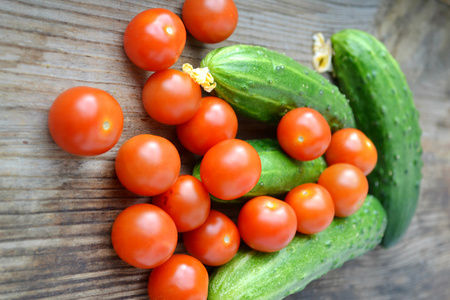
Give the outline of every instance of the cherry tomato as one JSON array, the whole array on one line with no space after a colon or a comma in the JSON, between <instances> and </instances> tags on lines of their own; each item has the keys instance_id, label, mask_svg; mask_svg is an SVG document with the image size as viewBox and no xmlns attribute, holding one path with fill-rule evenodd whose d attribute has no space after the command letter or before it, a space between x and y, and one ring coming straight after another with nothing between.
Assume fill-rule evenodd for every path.
<instances>
[{"instance_id":1,"label":"cherry tomato","mask_svg":"<svg viewBox=\"0 0 450 300\"><path fill-rule=\"evenodd\" d=\"M207 299L209 279L207 271L204 265L198 260L191 256L183 254L175 254L163 264L153 269L150 274L148 284L148 295L150 300L157 299L169 299L192 300L196 300Z\"/></svg>"},{"instance_id":2,"label":"cherry tomato","mask_svg":"<svg viewBox=\"0 0 450 300\"><path fill-rule=\"evenodd\" d=\"M183 21L187 29L195 39L205 43L217 43L226 40L234 31L238 22L238 11L233 0L186 0L183 5L182 14Z\"/></svg>"},{"instance_id":3,"label":"cherry tomato","mask_svg":"<svg viewBox=\"0 0 450 300\"><path fill-rule=\"evenodd\" d=\"M166 211L173 219L177 227L178 232L183 232L192 230L202 225L208 216L211 203L209 194L202 184L200 180L190 175L181 175L173 185L165 192L152 198L152 203Z\"/></svg>"},{"instance_id":4,"label":"cherry tomato","mask_svg":"<svg viewBox=\"0 0 450 300\"><path fill-rule=\"evenodd\" d=\"M163 263L174 253L177 243L178 237L176 227L170 216L157 206L150 204L143 203L133 205L125 209L118 215L113 224L111 236L113 247L120 258L129 264L137 268L148 269L156 267Z\"/></svg>"},{"instance_id":5,"label":"cherry tomato","mask_svg":"<svg viewBox=\"0 0 450 300\"><path fill-rule=\"evenodd\" d=\"M143 89L142 96L144 107L148 114L155 120L168 125L175 125L183 123L187 121L193 117L199 108L202 97L201 87L191 79L189 75L180 71L171 69L167 69L159 72L153 73L146 82Z\"/></svg>"},{"instance_id":6,"label":"cherry tomato","mask_svg":"<svg viewBox=\"0 0 450 300\"><path fill-rule=\"evenodd\" d=\"M335 208L335 215L339 217L344 217L349 216L356 212L363 204L368 192L368 182L366 177L359 168L349 164L343 163L339 163L330 166L323 171L319 178L318 183L328 190L333 200Z\"/></svg>"},{"instance_id":7,"label":"cherry tomato","mask_svg":"<svg viewBox=\"0 0 450 300\"><path fill-rule=\"evenodd\" d=\"M188 253L200 260L203 264L211 266L218 266L224 264L233 258L239 249L240 241L240 237L238 229L236 225L231 219L221 212L215 210L211 210L207 220L198 228L188 232L183 233L183 239L185 247Z\"/></svg>"},{"instance_id":8,"label":"cherry tomato","mask_svg":"<svg viewBox=\"0 0 450 300\"><path fill-rule=\"evenodd\" d=\"M200 176L203 183L207 190L214 196L223 200L231 200L242 196L253 188L256 184L261 174L261 161L258 153L250 144L242 140L236 139L227 139L210 148L203 158L200 165Z\"/></svg>"},{"instance_id":9,"label":"cherry tomato","mask_svg":"<svg viewBox=\"0 0 450 300\"><path fill-rule=\"evenodd\" d=\"M291 242L295 235L297 230L297 220L294 210L285 202L269 196L258 196L245 203L240 212L238 218L238 224L239 232L243 241L250 247L256 250L266 252L275 252L281 250Z\"/></svg>"},{"instance_id":10,"label":"cherry tomato","mask_svg":"<svg viewBox=\"0 0 450 300\"><path fill-rule=\"evenodd\" d=\"M334 204L330 194L325 188L315 183L308 183L297 186L286 195L285 202L287 203L294 209L297 219L297 229L300 233L307 234L314 234L322 231L328 227L334 218Z\"/></svg>"},{"instance_id":11,"label":"cherry tomato","mask_svg":"<svg viewBox=\"0 0 450 300\"><path fill-rule=\"evenodd\" d=\"M162 193L169 189L175 182L179 175L181 164L179 153L173 144L165 138L153 135L145 134L141 134L126 141L120 148L117 154L115 162L115 169L119 180L129 191L144 196L154 196Z\"/></svg>"},{"instance_id":12,"label":"cherry tomato","mask_svg":"<svg viewBox=\"0 0 450 300\"><path fill-rule=\"evenodd\" d=\"M80 86L71 88L65 91L58 96L53 103L50 109L48 117L48 124L50 133L56 144L64 150L72 154L85 156L98 155L106 152L112 148L118 141L121 135L123 128L123 114L120 106L116 100L106 92L96 88Z\"/></svg>"},{"instance_id":13,"label":"cherry tomato","mask_svg":"<svg viewBox=\"0 0 450 300\"><path fill-rule=\"evenodd\" d=\"M330 165L337 163L349 163L359 168L367 176L374 169L377 162L377 150L372 142L364 133L357 129L353 128L345 128L335 132L332 136L330 144L325 154L326 161Z\"/></svg>"},{"instance_id":14,"label":"cherry tomato","mask_svg":"<svg viewBox=\"0 0 450 300\"><path fill-rule=\"evenodd\" d=\"M184 123L179 125L176 127L177 135L182 145L191 152L200 155L204 155L211 147L220 142L227 139L234 139L237 133L238 125L238 120L235 112L229 104L220 98L214 97L206 97L201 100L200 106L194 117Z\"/></svg>"},{"instance_id":15,"label":"cherry tomato","mask_svg":"<svg viewBox=\"0 0 450 300\"><path fill-rule=\"evenodd\" d=\"M281 147L286 153L295 159L303 161L307 161L315 159L323 155L329 146L331 139L331 130L325 118L318 112L310 108L302 107L291 110L281 118L277 128L277 137Z\"/></svg>"},{"instance_id":16,"label":"cherry tomato","mask_svg":"<svg viewBox=\"0 0 450 300\"><path fill-rule=\"evenodd\" d=\"M186 40L186 31L183 23L179 17L169 10L161 8L152 8L144 11L136 15L130 22L126 28L123 41L125 51L130 60L137 66L148 71L158 71L166 69L173 65L179 58L184 48Z\"/></svg>"}]
</instances>

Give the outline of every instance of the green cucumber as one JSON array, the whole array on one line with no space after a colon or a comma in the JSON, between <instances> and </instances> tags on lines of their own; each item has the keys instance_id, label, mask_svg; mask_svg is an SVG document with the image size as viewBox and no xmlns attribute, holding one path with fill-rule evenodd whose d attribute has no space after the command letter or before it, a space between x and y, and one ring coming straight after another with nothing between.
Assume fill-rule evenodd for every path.
<instances>
[{"instance_id":1,"label":"green cucumber","mask_svg":"<svg viewBox=\"0 0 450 300\"><path fill-rule=\"evenodd\" d=\"M294 159L287 155L281 148L277 140L271 139L256 139L247 141L258 153L261 160L262 170L260 178L255 187L241 198L230 201L226 200L222 200L212 196L211 199L217 202L238 203L244 202L254 197L264 195L268 195L282 199L293 188L301 184L311 182L317 182L320 175L327 166L325 161L322 156L315 160L302 162ZM200 162L193 167L193 176L200 179Z\"/></svg>"},{"instance_id":2,"label":"green cucumber","mask_svg":"<svg viewBox=\"0 0 450 300\"><path fill-rule=\"evenodd\" d=\"M364 254L375 247L381 240L387 223L386 214L380 202L374 197L369 195L360 210L347 218L335 218L327 229L314 235L305 235L297 234L289 245L280 251L273 253L267 253L251 250L246 247L242 247L230 262L214 270L210 278L209 292L208 299L279 299L302 290L307 284L325 274L330 270L340 267L344 262Z\"/></svg>"},{"instance_id":3,"label":"green cucumber","mask_svg":"<svg viewBox=\"0 0 450 300\"><path fill-rule=\"evenodd\" d=\"M201 61L201 67L207 67L216 82L215 94L229 103L237 113L262 121L276 124L288 111L298 107L310 107L320 112L328 122L333 132L344 127L354 127L354 116L346 98L340 93L339 89L318 73L302 65L285 55L260 46L240 45L236 45L214 49Z\"/></svg>"},{"instance_id":4,"label":"green cucumber","mask_svg":"<svg viewBox=\"0 0 450 300\"><path fill-rule=\"evenodd\" d=\"M333 61L334 71L341 91L348 97L355 116L357 127L365 133L373 142L377 149L379 157L376 167L368 177L369 183L369 192L378 198L384 206L387 212L389 222L382 242L382 246L389 247L395 245L407 230L415 212L418 203L422 164L421 155L422 151L420 142L421 132L418 119L419 115L414 103L412 94L405 77L396 61L389 53L384 45L373 36L363 31L348 29L334 34L331 38L334 53Z\"/></svg>"}]
</instances>

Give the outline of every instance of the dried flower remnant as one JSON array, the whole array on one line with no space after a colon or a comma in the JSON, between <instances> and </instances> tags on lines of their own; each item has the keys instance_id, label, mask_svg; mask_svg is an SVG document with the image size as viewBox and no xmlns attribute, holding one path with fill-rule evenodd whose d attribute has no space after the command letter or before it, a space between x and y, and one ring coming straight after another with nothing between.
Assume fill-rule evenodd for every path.
<instances>
[{"instance_id":1,"label":"dried flower remnant","mask_svg":"<svg viewBox=\"0 0 450 300\"><path fill-rule=\"evenodd\" d=\"M331 44L330 40L325 41L325 39L322 33L317 33L313 35L313 67L317 72L322 73L332 71L332 51Z\"/></svg>"}]
</instances>

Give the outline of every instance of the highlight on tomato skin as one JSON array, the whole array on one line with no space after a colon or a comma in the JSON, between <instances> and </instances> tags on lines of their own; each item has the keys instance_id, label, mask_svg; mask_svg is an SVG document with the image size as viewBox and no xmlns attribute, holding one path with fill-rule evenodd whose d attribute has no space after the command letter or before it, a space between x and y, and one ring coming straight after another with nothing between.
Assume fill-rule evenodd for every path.
<instances>
[{"instance_id":1,"label":"highlight on tomato skin","mask_svg":"<svg viewBox=\"0 0 450 300\"><path fill-rule=\"evenodd\" d=\"M119 257L127 263L137 268L146 269L154 268L160 265L169 259L174 252L178 241L178 236L175 224L168 214L158 207L154 205L145 203L139 203L126 208L118 215L113 224L111 234L111 239L114 249Z\"/></svg>"},{"instance_id":2,"label":"highlight on tomato skin","mask_svg":"<svg viewBox=\"0 0 450 300\"><path fill-rule=\"evenodd\" d=\"M124 33L123 43L126 54L133 63L140 68L149 71L160 71L169 68L178 60L184 49L186 41L186 30L182 21L175 13L163 8L153 8L141 12L132 19L127 26Z\"/></svg>"},{"instance_id":3,"label":"highlight on tomato skin","mask_svg":"<svg viewBox=\"0 0 450 300\"><path fill-rule=\"evenodd\" d=\"M133 137L126 141L118 150L115 161L115 170L119 180L125 188L134 193L143 196L154 196L162 193L168 190L175 182L179 175L181 167L181 160L177 148L168 140L159 136L147 134L142 134Z\"/></svg>"},{"instance_id":4,"label":"highlight on tomato skin","mask_svg":"<svg viewBox=\"0 0 450 300\"><path fill-rule=\"evenodd\" d=\"M48 118L48 126L50 134L57 145L65 151L74 155L87 156L99 155L108 151L116 145L122 133L124 119L122 110L118 102L109 94L101 89L84 86L78 86L67 89L63 92L55 99L50 108Z\"/></svg>"},{"instance_id":5,"label":"highlight on tomato skin","mask_svg":"<svg viewBox=\"0 0 450 300\"><path fill-rule=\"evenodd\" d=\"M175 254L163 264L153 269L150 274L148 282L148 295L150 300L165 299L188 299L207 300L209 279L208 273L205 267L200 261L193 257L185 254Z\"/></svg>"}]
</instances>

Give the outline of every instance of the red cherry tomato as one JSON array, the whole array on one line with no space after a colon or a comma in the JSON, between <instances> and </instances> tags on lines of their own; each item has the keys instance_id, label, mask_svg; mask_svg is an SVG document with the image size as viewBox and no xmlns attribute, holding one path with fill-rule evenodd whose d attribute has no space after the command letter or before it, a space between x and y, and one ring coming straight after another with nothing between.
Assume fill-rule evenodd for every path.
<instances>
[{"instance_id":1,"label":"red cherry tomato","mask_svg":"<svg viewBox=\"0 0 450 300\"><path fill-rule=\"evenodd\" d=\"M238 11L233 1L234 0L217 0L213 1L209 0L186 0L183 5L182 14L183 21L187 29L192 36L198 40L205 43L217 43L226 40L234 31L238 22Z\"/></svg>"},{"instance_id":2,"label":"red cherry tomato","mask_svg":"<svg viewBox=\"0 0 450 300\"><path fill-rule=\"evenodd\" d=\"M334 204L330 194L324 187L314 183L307 183L296 187L289 192L284 201L294 209L297 219L297 229L300 233L307 234L314 234L322 231L328 227L334 218Z\"/></svg>"},{"instance_id":3,"label":"red cherry tomato","mask_svg":"<svg viewBox=\"0 0 450 300\"><path fill-rule=\"evenodd\" d=\"M183 232L193 230L203 224L208 216L211 203L209 194L202 184L200 180L190 175L181 175L173 185L165 192L152 198L152 203L161 208L171 216L177 227L178 232Z\"/></svg>"},{"instance_id":4,"label":"red cherry tomato","mask_svg":"<svg viewBox=\"0 0 450 300\"><path fill-rule=\"evenodd\" d=\"M240 238L238 228L232 220L224 214L215 210L211 210L207 220L198 228L192 231L186 232L183 235L183 241L187 252L198 259L203 263L210 266L218 266L224 264L233 258L237 252L240 244Z\"/></svg>"},{"instance_id":5,"label":"red cherry tomato","mask_svg":"<svg viewBox=\"0 0 450 300\"><path fill-rule=\"evenodd\" d=\"M277 128L277 137L281 147L289 155L295 159L305 161L313 160L323 155L329 146L331 139L331 130L325 118L318 112L310 108L303 107L290 110L280 121Z\"/></svg>"},{"instance_id":6,"label":"red cherry tomato","mask_svg":"<svg viewBox=\"0 0 450 300\"><path fill-rule=\"evenodd\" d=\"M113 224L111 236L113 247L120 258L129 264L137 268L148 269L156 267L163 263L174 253L177 243L178 237L176 227L170 216L158 207L150 204L143 203L133 205L122 211L117 217Z\"/></svg>"},{"instance_id":7,"label":"red cherry tomato","mask_svg":"<svg viewBox=\"0 0 450 300\"><path fill-rule=\"evenodd\" d=\"M168 125L175 125L183 123L187 121L193 117L199 108L202 97L201 87L191 79L189 75L180 71L171 69L167 69L159 72L153 73L146 82L143 89L142 96L144 107L148 114L155 120Z\"/></svg>"},{"instance_id":8,"label":"red cherry tomato","mask_svg":"<svg viewBox=\"0 0 450 300\"><path fill-rule=\"evenodd\" d=\"M250 247L256 250L266 252L275 252L281 250L291 242L295 235L297 230L297 220L294 210L285 202L269 196L258 196L245 203L240 212L238 218L238 224L239 232L243 241Z\"/></svg>"},{"instance_id":9,"label":"red cherry tomato","mask_svg":"<svg viewBox=\"0 0 450 300\"><path fill-rule=\"evenodd\" d=\"M222 99L215 97L204 97L201 102L199 109L193 117L185 123L181 124L176 127L177 135L182 145L191 152L200 155L204 155L211 147L220 142L227 139L234 139L237 133L238 125L238 120L236 114L230 105Z\"/></svg>"},{"instance_id":10,"label":"red cherry tomato","mask_svg":"<svg viewBox=\"0 0 450 300\"><path fill-rule=\"evenodd\" d=\"M120 106L116 100L106 92L96 88L80 86L68 89L59 95L53 103L50 109L48 119L48 124L50 133L56 144L64 150L72 154L85 156L98 155L106 152L112 148L117 142L121 135L123 127L123 114Z\"/></svg>"},{"instance_id":11,"label":"red cherry tomato","mask_svg":"<svg viewBox=\"0 0 450 300\"><path fill-rule=\"evenodd\" d=\"M323 171L319 178L318 183L328 190L333 200L335 208L335 215L339 217L344 217L349 216L356 212L363 204L368 192L368 182L366 177L359 168L349 164L343 163L339 163L330 166Z\"/></svg>"},{"instance_id":12,"label":"red cherry tomato","mask_svg":"<svg viewBox=\"0 0 450 300\"><path fill-rule=\"evenodd\" d=\"M115 167L116 173L121 183L129 190L134 193L144 196L154 196L162 193L169 189L175 182L179 175L181 164L179 153L173 144L165 138L153 135L143 134L131 138L122 145L117 154L115 162Z\"/></svg>"},{"instance_id":13,"label":"red cherry tomato","mask_svg":"<svg viewBox=\"0 0 450 300\"><path fill-rule=\"evenodd\" d=\"M203 158L200 165L200 176L203 183L207 190L214 196L223 200L231 200L242 196L253 188L256 184L261 174L261 161L258 153L250 144L242 140L236 139L229 139L221 142L210 148Z\"/></svg>"},{"instance_id":14,"label":"red cherry tomato","mask_svg":"<svg viewBox=\"0 0 450 300\"><path fill-rule=\"evenodd\" d=\"M171 299L198 300L207 299L209 279L207 271L203 264L198 260L191 256L183 254L175 254L163 264L151 271L148 283L148 295L150 300L157 299Z\"/></svg>"},{"instance_id":15,"label":"red cherry tomato","mask_svg":"<svg viewBox=\"0 0 450 300\"><path fill-rule=\"evenodd\" d=\"M345 128L335 132L332 136L330 144L325 154L326 161L330 165L338 163L349 163L359 168L367 177L375 167L378 157L376 148L372 142L364 133L357 129L353 128Z\"/></svg>"},{"instance_id":16,"label":"red cherry tomato","mask_svg":"<svg viewBox=\"0 0 450 300\"><path fill-rule=\"evenodd\" d=\"M186 40L186 31L183 23L179 17L169 10L161 8L152 8L144 11L135 16L130 22L126 28L123 41L125 51L130 60L137 66L148 71L158 71L166 69L173 65L179 58L184 48Z\"/></svg>"}]
</instances>

